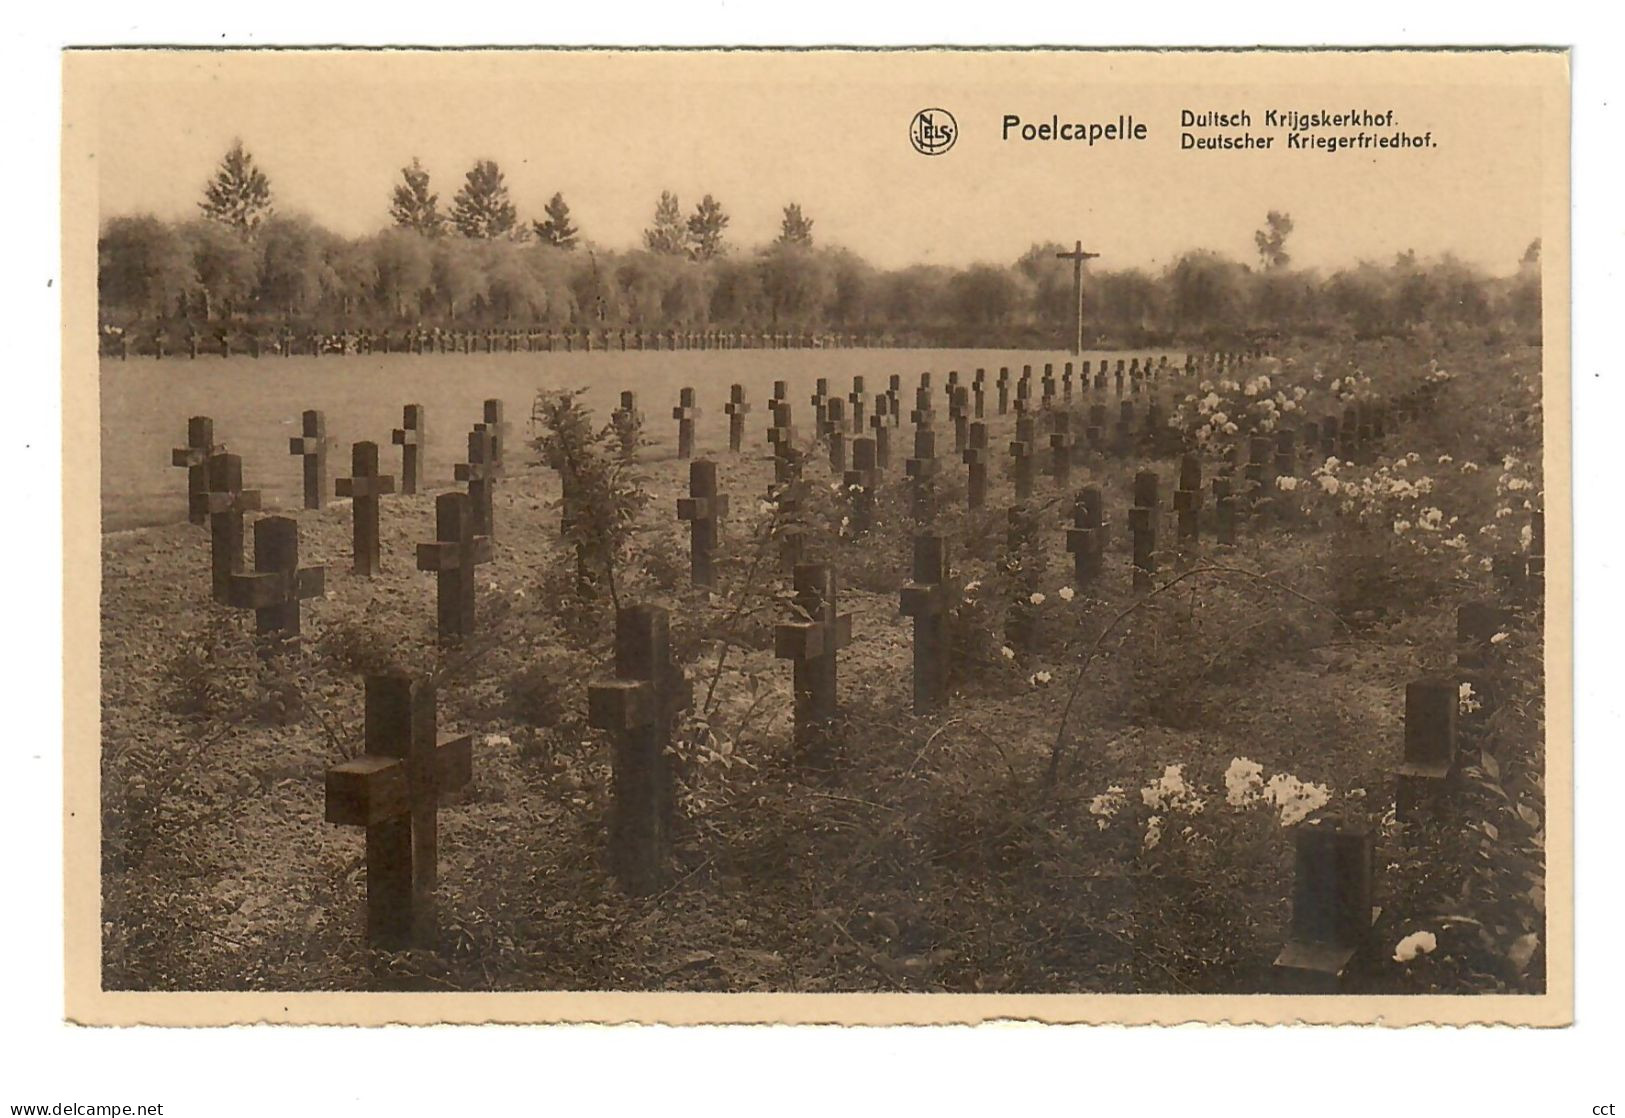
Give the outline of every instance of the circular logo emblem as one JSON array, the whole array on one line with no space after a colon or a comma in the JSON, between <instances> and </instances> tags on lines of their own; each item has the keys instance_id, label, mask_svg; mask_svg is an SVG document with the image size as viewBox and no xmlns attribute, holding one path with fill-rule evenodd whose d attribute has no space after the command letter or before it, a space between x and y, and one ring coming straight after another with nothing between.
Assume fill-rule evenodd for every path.
<instances>
[{"instance_id":1,"label":"circular logo emblem","mask_svg":"<svg viewBox=\"0 0 1625 1118\"><path fill-rule=\"evenodd\" d=\"M958 136L958 127L953 114L942 108L926 108L916 113L911 121L909 133L912 146L921 154L932 156L944 154L954 146Z\"/></svg>"}]
</instances>

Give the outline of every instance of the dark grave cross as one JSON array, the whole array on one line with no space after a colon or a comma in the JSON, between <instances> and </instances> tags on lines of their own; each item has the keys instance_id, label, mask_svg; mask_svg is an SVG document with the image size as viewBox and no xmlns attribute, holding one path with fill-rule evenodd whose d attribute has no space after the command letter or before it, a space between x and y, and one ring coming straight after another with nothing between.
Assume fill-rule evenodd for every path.
<instances>
[{"instance_id":1,"label":"dark grave cross","mask_svg":"<svg viewBox=\"0 0 1625 1118\"><path fill-rule=\"evenodd\" d=\"M927 424L916 428L914 435L914 455L905 461L905 476L911 480L911 513L916 521L923 523L933 519L935 512L936 434Z\"/></svg>"},{"instance_id":2,"label":"dark grave cross","mask_svg":"<svg viewBox=\"0 0 1625 1118\"><path fill-rule=\"evenodd\" d=\"M988 486L988 473L991 457L987 424L979 419L969 425L968 443L961 456L967 467L967 495L968 507L973 511L985 506Z\"/></svg>"},{"instance_id":3,"label":"dark grave cross","mask_svg":"<svg viewBox=\"0 0 1625 1118\"><path fill-rule=\"evenodd\" d=\"M837 477L846 470L846 428L845 403L839 396L828 399L824 414L824 433L828 443L828 457L831 470Z\"/></svg>"},{"instance_id":4,"label":"dark grave cross","mask_svg":"<svg viewBox=\"0 0 1625 1118\"><path fill-rule=\"evenodd\" d=\"M1068 403L1072 400L1073 394L1074 362L1069 361L1064 364L1062 376L1062 397L1064 402Z\"/></svg>"},{"instance_id":5,"label":"dark grave cross","mask_svg":"<svg viewBox=\"0 0 1625 1118\"><path fill-rule=\"evenodd\" d=\"M723 523L728 515L729 501L727 495L718 493L717 467L715 462L701 459L690 462L689 472L689 496L677 498L677 519L690 522L691 544L691 580L694 587L716 590L714 562Z\"/></svg>"},{"instance_id":6,"label":"dark grave cross","mask_svg":"<svg viewBox=\"0 0 1625 1118\"><path fill-rule=\"evenodd\" d=\"M944 395L946 404L951 416L957 390L959 386L959 374L957 370L949 370L944 388Z\"/></svg>"},{"instance_id":7,"label":"dark grave cross","mask_svg":"<svg viewBox=\"0 0 1625 1118\"><path fill-rule=\"evenodd\" d=\"M860 436L852 440L852 468L845 471L842 478L850 501L852 526L859 534L873 529L876 497L881 475L877 462L877 444L874 438Z\"/></svg>"},{"instance_id":8,"label":"dark grave cross","mask_svg":"<svg viewBox=\"0 0 1625 1118\"><path fill-rule=\"evenodd\" d=\"M1405 718L1402 762L1396 770L1396 815L1400 822L1409 822L1427 813L1441 814L1448 804L1448 787L1454 766L1456 748L1455 729L1459 697L1457 683L1448 679L1426 679L1407 683L1405 693Z\"/></svg>"},{"instance_id":9,"label":"dark grave cross","mask_svg":"<svg viewBox=\"0 0 1625 1118\"><path fill-rule=\"evenodd\" d=\"M505 468L505 445L510 426L505 419L505 408L502 400L493 398L484 401L482 410L483 426L491 436L489 461L493 471L497 474L503 473Z\"/></svg>"},{"instance_id":10,"label":"dark grave cross","mask_svg":"<svg viewBox=\"0 0 1625 1118\"><path fill-rule=\"evenodd\" d=\"M1018 416L1026 416L1032 414L1032 391L1030 366L1025 366L1023 372L1016 385L1016 411Z\"/></svg>"},{"instance_id":11,"label":"dark grave cross","mask_svg":"<svg viewBox=\"0 0 1625 1118\"><path fill-rule=\"evenodd\" d=\"M985 418L985 397L986 393L985 376L985 369L979 367L974 373L971 389L973 401L973 412L975 420L981 420Z\"/></svg>"},{"instance_id":12,"label":"dark grave cross","mask_svg":"<svg viewBox=\"0 0 1625 1118\"><path fill-rule=\"evenodd\" d=\"M1045 363L1041 384L1041 407L1047 411L1053 409L1056 393L1056 384L1052 363Z\"/></svg>"},{"instance_id":13,"label":"dark grave cross","mask_svg":"<svg viewBox=\"0 0 1625 1118\"><path fill-rule=\"evenodd\" d=\"M868 419L875 444L876 468L881 471L889 470L890 464L890 427L892 423L891 406L891 398L885 392L876 395L873 412Z\"/></svg>"},{"instance_id":14,"label":"dark grave cross","mask_svg":"<svg viewBox=\"0 0 1625 1118\"><path fill-rule=\"evenodd\" d=\"M435 898L438 855L437 813L440 795L466 786L472 779L472 735L438 735L435 688L431 682L398 674L374 674L365 679L364 755L330 768L325 775L325 816L327 823L365 828L366 932L369 945L386 950L434 947L438 938Z\"/></svg>"},{"instance_id":15,"label":"dark grave cross","mask_svg":"<svg viewBox=\"0 0 1625 1118\"><path fill-rule=\"evenodd\" d=\"M329 441L326 434L324 414L318 410L307 410L302 413L302 435L289 439L289 454L303 457L304 509L320 510L324 505L326 485L326 464Z\"/></svg>"},{"instance_id":16,"label":"dark grave cross","mask_svg":"<svg viewBox=\"0 0 1625 1118\"><path fill-rule=\"evenodd\" d=\"M1058 411L1052 417L1052 429L1049 437L1051 450L1050 474L1056 479L1058 484L1064 487L1069 483L1073 458L1075 438L1071 430L1071 413L1066 411Z\"/></svg>"},{"instance_id":17,"label":"dark grave cross","mask_svg":"<svg viewBox=\"0 0 1625 1118\"><path fill-rule=\"evenodd\" d=\"M401 491L403 495L416 495L424 478L424 465L426 461L426 435L423 406L416 404L408 404L403 407L402 427L392 430L392 443L402 447L402 462Z\"/></svg>"},{"instance_id":18,"label":"dark grave cross","mask_svg":"<svg viewBox=\"0 0 1625 1118\"><path fill-rule=\"evenodd\" d=\"M1133 488L1133 503L1129 516L1132 541L1133 587L1137 592L1151 589L1155 567L1158 491L1158 475L1149 469L1136 472Z\"/></svg>"},{"instance_id":19,"label":"dark grave cross","mask_svg":"<svg viewBox=\"0 0 1625 1118\"><path fill-rule=\"evenodd\" d=\"M287 517L273 516L260 519L254 523L254 573L235 572L229 577L226 604L235 608L255 610L257 634L296 637L301 633L301 600L322 596L325 588L325 570L320 566L300 568L299 564L298 521Z\"/></svg>"},{"instance_id":20,"label":"dark grave cross","mask_svg":"<svg viewBox=\"0 0 1625 1118\"><path fill-rule=\"evenodd\" d=\"M1311 990L1336 989L1354 958L1370 944L1371 931L1380 912L1373 902L1375 887L1375 849L1369 829L1357 822L1315 817L1296 829L1291 921L1288 938L1274 964L1290 987Z\"/></svg>"},{"instance_id":21,"label":"dark grave cross","mask_svg":"<svg viewBox=\"0 0 1625 1118\"><path fill-rule=\"evenodd\" d=\"M862 435L865 427L865 411L866 397L865 380L863 376L857 375L853 377L851 392L847 395L847 400L850 405L850 412L851 430L854 435Z\"/></svg>"},{"instance_id":22,"label":"dark grave cross","mask_svg":"<svg viewBox=\"0 0 1625 1118\"><path fill-rule=\"evenodd\" d=\"M694 447L695 424L701 413L695 402L695 390L691 387L682 387L680 391L679 404L673 408L672 417L678 421L678 458L684 460L692 458Z\"/></svg>"},{"instance_id":23,"label":"dark grave cross","mask_svg":"<svg viewBox=\"0 0 1625 1118\"><path fill-rule=\"evenodd\" d=\"M475 617L475 579L477 565L492 560L490 537L476 534L470 499L467 494L455 491L440 494L436 499L436 541L417 544L417 570L434 572L437 576L437 621L438 639L442 645L455 645L473 633Z\"/></svg>"},{"instance_id":24,"label":"dark grave cross","mask_svg":"<svg viewBox=\"0 0 1625 1118\"><path fill-rule=\"evenodd\" d=\"M930 428L933 424L934 413L932 407L929 384L919 386L916 392L915 408L910 412L910 421L918 428Z\"/></svg>"},{"instance_id":25,"label":"dark grave cross","mask_svg":"<svg viewBox=\"0 0 1625 1118\"><path fill-rule=\"evenodd\" d=\"M852 640L852 615L838 613L836 579L831 565L802 563L795 566L793 579L798 620L777 623L775 630L775 657L793 661L794 705L794 742L804 756L824 754L833 743L838 715L837 690L837 653Z\"/></svg>"},{"instance_id":26,"label":"dark grave cross","mask_svg":"<svg viewBox=\"0 0 1625 1118\"><path fill-rule=\"evenodd\" d=\"M220 453L209 456L207 464L208 487L205 495L205 505L210 527L211 565L211 594L214 602L228 604L231 576L242 570L244 545L243 513L261 508L260 491L243 489L241 458L236 454Z\"/></svg>"},{"instance_id":27,"label":"dark grave cross","mask_svg":"<svg viewBox=\"0 0 1625 1118\"><path fill-rule=\"evenodd\" d=\"M672 658L667 611L657 606L633 605L616 611L614 679L595 681L588 686L588 726L607 731L611 738L612 796L609 824L609 858L612 874L628 893L641 896L657 890L667 876L676 792L670 757L671 729L680 712L692 704L692 687Z\"/></svg>"},{"instance_id":28,"label":"dark grave cross","mask_svg":"<svg viewBox=\"0 0 1625 1118\"><path fill-rule=\"evenodd\" d=\"M1104 434L1106 423L1107 410L1104 404L1091 404L1089 410L1086 431L1086 439L1089 450L1095 453L1103 455L1105 451Z\"/></svg>"},{"instance_id":29,"label":"dark grave cross","mask_svg":"<svg viewBox=\"0 0 1625 1118\"><path fill-rule=\"evenodd\" d=\"M1005 620L1005 642L1018 654L1031 652L1036 635L1037 608L1031 600L1036 584L1037 514L1023 502L1008 507L1004 569L1010 579L1012 594Z\"/></svg>"},{"instance_id":30,"label":"dark grave cross","mask_svg":"<svg viewBox=\"0 0 1625 1118\"><path fill-rule=\"evenodd\" d=\"M642 416L637 407L635 393L629 390L622 390L619 405L611 414L611 425L619 444L619 456L622 461L630 462L636 454L642 423Z\"/></svg>"},{"instance_id":31,"label":"dark grave cross","mask_svg":"<svg viewBox=\"0 0 1625 1118\"><path fill-rule=\"evenodd\" d=\"M395 492L394 477L380 474L378 445L369 441L362 441L352 445L352 477L335 479L336 496L352 498L353 542L353 573L367 578L381 572L381 553L379 520L380 496Z\"/></svg>"},{"instance_id":32,"label":"dark grave cross","mask_svg":"<svg viewBox=\"0 0 1625 1118\"><path fill-rule=\"evenodd\" d=\"M957 599L957 591L950 581L946 541L941 534L927 533L914 536L911 578L900 590L901 615L913 618L913 710L916 715L927 714L946 706L951 643L948 631L949 615Z\"/></svg>"},{"instance_id":33,"label":"dark grave cross","mask_svg":"<svg viewBox=\"0 0 1625 1118\"><path fill-rule=\"evenodd\" d=\"M1200 511L1202 503L1202 474L1200 457L1194 453L1187 453L1181 456L1179 480L1174 496L1174 507L1176 514L1176 535L1182 547L1187 546L1194 550L1198 544L1200 531Z\"/></svg>"},{"instance_id":34,"label":"dark grave cross","mask_svg":"<svg viewBox=\"0 0 1625 1118\"><path fill-rule=\"evenodd\" d=\"M1073 508L1073 527L1066 530L1066 549L1074 558L1074 585L1082 590L1101 573L1104 553L1103 497L1099 486L1086 486L1076 495Z\"/></svg>"},{"instance_id":35,"label":"dark grave cross","mask_svg":"<svg viewBox=\"0 0 1625 1118\"><path fill-rule=\"evenodd\" d=\"M996 385L997 391L998 413L1001 417L1009 413L1009 367L1000 367Z\"/></svg>"},{"instance_id":36,"label":"dark grave cross","mask_svg":"<svg viewBox=\"0 0 1625 1118\"><path fill-rule=\"evenodd\" d=\"M750 405L746 402L744 386L736 383L730 386L730 398L723 408L729 419L729 443L730 451L737 454L741 451L745 432L745 416L750 412Z\"/></svg>"},{"instance_id":37,"label":"dark grave cross","mask_svg":"<svg viewBox=\"0 0 1625 1118\"><path fill-rule=\"evenodd\" d=\"M185 446L172 449L172 466L188 468L188 518L191 523L204 524L209 516L207 494L209 490L208 461L214 455L223 451L224 447L213 443L213 420L205 416L190 417L187 426L187 442Z\"/></svg>"},{"instance_id":38,"label":"dark grave cross","mask_svg":"<svg viewBox=\"0 0 1625 1118\"><path fill-rule=\"evenodd\" d=\"M954 427L955 454L963 454L968 444L968 427L970 419L970 410L967 388L955 385L952 389L949 405L949 413Z\"/></svg>"},{"instance_id":39,"label":"dark grave cross","mask_svg":"<svg viewBox=\"0 0 1625 1118\"><path fill-rule=\"evenodd\" d=\"M888 410L891 427L900 427L902 416L900 403L901 383L901 376L897 374L890 374L888 382Z\"/></svg>"},{"instance_id":40,"label":"dark grave cross","mask_svg":"<svg viewBox=\"0 0 1625 1118\"><path fill-rule=\"evenodd\" d=\"M1115 391L1116 396L1120 398L1124 395L1125 379L1126 376L1124 359L1117 359L1114 375Z\"/></svg>"},{"instance_id":41,"label":"dark grave cross","mask_svg":"<svg viewBox=\"0 0 1625 1118\"><path fill-rule=\"evenodd\" d=\"M474 521L475 535L494 537L494 493L497 481L497 473L492 464L492 434L480 423L470 431L467 443L467 462L454 464L454 479L467 484L469 501Z\"/></svg>"},{"instance_id":42,"label":"dark grave cross","mask_svg":"<svg viewBox=\"0 0 1625 1118\"><path fill-rule=\"evenodd\" d=\"M1128 457L1133 448L1133 422L1134 406L1132 401L1126 400L1120 402L1118 419L1114 434L1114 451L1118 457Z\"/></svg>"},{"instance_id":43,"label":"dark grave cross","mask_svg":"<svg viewBox=\"0 0 1625 1118\"><path fill-rule=\"evenodd\" d=\"M795 445L796 433L792 420L792 407L788 401L774 400L771 405L775 425L768 432L769 442L774 449L775 472L775 482L782 485L792 483L799 477L801 453Z\"/></svg>"},{"instance_id":44,"label":"dark grave cross","mask_svg":"<svg viewBox=\"0 0 1625 1118\"><path fill-rule=\"evenodd\" d=\"M1009 452L1012 458L1012 470L1015 498L1022 502L1031 496L1033 484L1035 445L1035 423L1031 415L1021 414L1017 418L1015 436L1009 444Z\"/></svg>"},{"instance_id":45,"label":"dark grave cross","mask_svg":"<svg viewBox=\"0 0 1625 1118\"><path fill-rule=\"evenodd\" d=\"M815 380L815 389L810 401L814 409L814 415L815 421L814 430L819 436L823 436L827 430L828 419L827 414L830 397L827 378L820 377Z\"/></svg>"}]
</instances>

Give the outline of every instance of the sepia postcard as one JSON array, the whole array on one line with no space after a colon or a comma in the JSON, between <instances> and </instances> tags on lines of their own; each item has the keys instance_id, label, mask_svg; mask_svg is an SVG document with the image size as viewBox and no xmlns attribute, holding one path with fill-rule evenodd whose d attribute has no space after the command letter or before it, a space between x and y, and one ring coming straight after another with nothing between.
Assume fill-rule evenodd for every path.
<instances>
[{"instance_id":1,"label":"sepia postcard","mask_svg":"<svg viewBox=\"0 0 1625 1118\"><path fill-rule=\"evenodd\" d=\"M1573 1017L1569 224L1570 54L1558 49L84 49L63 52L63 347L66 688L65 1016L85 1024L604 1022L922 1024L1024 1021L1568 1025Z\"/></svg>"}]
</instances>

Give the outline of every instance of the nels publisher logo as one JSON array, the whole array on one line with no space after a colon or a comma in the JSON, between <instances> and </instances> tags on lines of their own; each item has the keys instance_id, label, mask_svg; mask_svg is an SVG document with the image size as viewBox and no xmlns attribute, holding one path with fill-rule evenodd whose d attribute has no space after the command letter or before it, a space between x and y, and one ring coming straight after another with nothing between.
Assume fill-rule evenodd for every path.
<instances>
[{"instance_id":1,"label":"nels publisher logo","mask_svg":"<svg viewBox=\"0 0 1625 1118\"><path fill-rule=\"evenodd\" d=\"M951 113L942 108L926 108L916 113L911 121L909 133L912 146L922 154L930 156L942 155L952 148L958 137L957 123Z\"/></svg>"}]
</instances>

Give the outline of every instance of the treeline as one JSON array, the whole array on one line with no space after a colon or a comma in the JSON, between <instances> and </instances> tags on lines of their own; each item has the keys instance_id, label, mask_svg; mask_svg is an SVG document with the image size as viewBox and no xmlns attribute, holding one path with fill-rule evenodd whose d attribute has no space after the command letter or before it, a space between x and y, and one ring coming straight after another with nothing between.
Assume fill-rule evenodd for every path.
<instances>
[{"instance_id":1,"label":"treeline","mask_svg":"<svg viewBox=\"0 0 1625 1118\"><path fill-rule=\"evenodd\" d=\"M543 221L521 222L492 161L475 164L447 217L417 160L403 170L389 210L396 225L368 237L344 238L301 216L273 212L268 181L238 144L223 161L194 221L166 222L147 214L107 220L98 243L101 324L114 330L307 328L335 332L399 327L798 331L879 334L912 344L1064 346L1073 331L1072 266L1055 243L1037 244L1011 263L875 269L850 250L813 243L813 221L793 203L784 207L780 236L771 244L742 252L726 243L727 214L709 195L685 221L675 195L662 194L639 250L594 248L574 225L562 197L554 194ZM1326 273L1292 268L1284 246L1291 219L1272 212L1255 268L1210 251L1191 251L1161 270L1091 268L1085 278L1086 336L1092 344L1130 345L1231 340L1263 334L1385 336L1466 328L1539 339L1539 242L1531 245L1514 277L1493 277L1450 257L1425 262L1410 254Z\"/></svg>"}]
</instances>

